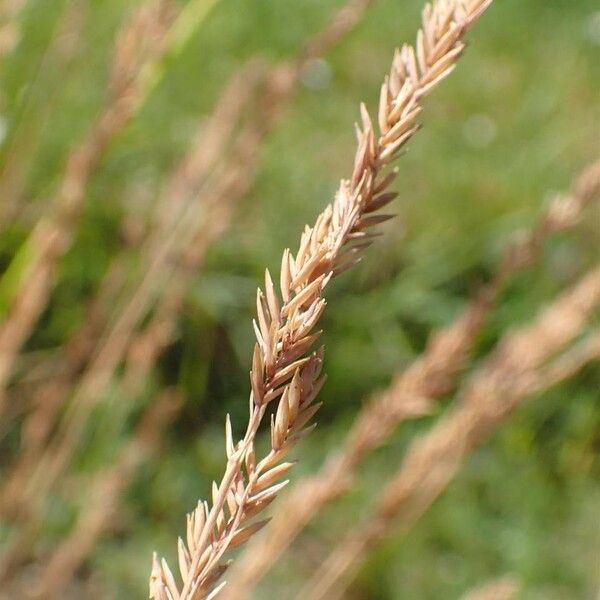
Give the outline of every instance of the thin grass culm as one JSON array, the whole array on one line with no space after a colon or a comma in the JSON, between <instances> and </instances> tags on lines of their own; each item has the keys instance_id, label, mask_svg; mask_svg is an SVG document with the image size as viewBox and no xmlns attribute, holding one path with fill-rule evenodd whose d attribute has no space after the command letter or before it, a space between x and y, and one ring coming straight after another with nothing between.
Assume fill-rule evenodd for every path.
<instances>
[{"instance_id":1,"label":"thin grass culm","mask_svg":"<svg viewBox=\"0 0 600 600\"><path fill-rule=\"evenodd\" d=\"M392 531L406 533L428 509L444 490L476 447L484 442L531 396L572 377L578 370L598 357L598 330L586 331L600 304L600 262L539 312L529 324L508 330L487 357L471 374L458 391L451 409L427 432L413 440L397 470L378 493L375 507L366 519L348 531L329 553L298 595L297 600L336 600L343 597L356 572L371 550L383 541ZM583 335L585 339L573 348L573 343Z\"/></svg>"},{"instance_id":2,"label":"thin grass culm","mask_svg":"<svg viewBox=\"0 0 600 600\"><path fill-rule=\"evenodd\" d=\"M388 190L397 172L388 168L418 129L417 119L422 110L422 99L453 70L465 47L463 36L490 5L493 0L441 0L425 7L415 47L406 45L396 52L390 73L381 88L378 116L379 137L365 106L361 106L362 128L357 129L358 145L351 179L342 180L334 201L318 217L313 227L306 226L295 257L288 249L283 252L278 293L268 270L265 276L265 290L257 292L257 318L254 324L257 341L253 352L248 425L243 439L235 444L229 417L226 422L227 465L221 482L213 485L212 506L202 500L187 519L186 542L179 538L178 555L182 584L178 585L166 561L154 557L150 585L150 597L156 600L195 600L215 597L226 583L219 580L229 565L224 556L227 551L241 545L266 524L266 520L251 521L268 506L287 483L283 478L295 463L284 461L285 455L313 428L308 424L320 406L315 400L325 379L321 374L323 349L313 350L320 333L316 327L327 303L322 294L331 278L356 264L374 236L370 229L392 217L378 212L397 196ZM254 449L254 440L270 404L279 398L279 404L271 421L271 448L263 458L257 458Z\"/></svg>"}]
</instances>

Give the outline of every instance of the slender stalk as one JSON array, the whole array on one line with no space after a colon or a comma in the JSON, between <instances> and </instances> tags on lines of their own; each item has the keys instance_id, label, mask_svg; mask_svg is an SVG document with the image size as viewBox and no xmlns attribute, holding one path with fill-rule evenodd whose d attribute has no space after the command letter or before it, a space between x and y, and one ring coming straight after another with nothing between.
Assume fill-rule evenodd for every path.
<instances>
[{"instance_id":1,"label":"slender stalk","mask_svg":"<svg viewBox=\"0 0 600 600\"><path fill-rule=\"evenodd\" d=\"M531 230L508 245L504 251L498 268L489 284L481 288L461 314L446 328L432 334L425 352L407 368L396 376L387 390L372 397L358 415L342 446L326 460L318 473L297 482L295 487L278 505L272 515L268 529L248 546L233 567L223 596L229 600L239 600L250 597L254 588L312 518L327 505L345 493L354 480L357 468L367 455L383 444L406 419L420 416L428 410L434 400L450 392L506 282L515 273L539 259L544 241L550 236L575 225L582 217L583 211L591 201L600 197L600 160L586 168L577 178L568 194L556 197L542 213Z\"/></svg>"},{"instance_id":2,"label":"slender stalk","mask_svg":"<svg viewBox=\"0 0 600 600\"><path fill-rule=\"evenodd\" d=\"M221 588L218 581L229 565L221 560L226 551L243 543L267 522L261 521L248 524L249 520L271 502L286 483L280 480L293 463L282 463L283 456L311 429L304 428L320 405L312 404L324 381L321 377L322 351L310 352L320 332L312 333L325 307L323 292L331 278L356 264L373 237L367 230L391 217L376 213L397 195L386 191L395 175L385 170L418 129L417 121L423 97L453 70L456 61L464 49L463 36L490 4L492 0L474 0L468 3L442 1L426 7L423 16L423 29L418 35L416 49L407 45L396 53L390 76L382 85L378 118L380 135L376 136L373 124L365 107L361 106L362 128L358 130L358 149L351 178L342 181L335 199L318 218L314 226L306 228L295 256L288 250L284 251L279 284L281 296L277 293L269 271L265 276L265 292L258 290L255 329L257 340L253 355L249 422L245 437L236 444L232 441L230 424L226 428L227 469L221 483L214 485L212 507L202 503L188 518L187 544L179 540L179 565L183 583L178 586L166 562L155 557L150 582L150 595L154 599L178 598L188 600L211 597ZM281 397L271 424L271 450L257 463L253 443L267 405Z\"/></svg>"},{"instance_id":3,"label":"slender stalk","mask_svg":"<svg viewBox=\"0 0 600 600\"><path fill-rule=\"evenodd\" d=\"M569 377L585 363L598 358L598 342L594 335L586 351L568 355L569 359L554 357L564 351L585 329L589 321L600 306L600 265L598 265L543 310L531 325L506 333L486 360L472 375L458 395L452 408L429 432L417 438L411 445L404 460L378 496L375 509L369 517L343 537L298 595L303 600L334 600L341 597L370 550L381 542L393 531L407 532L444 490L473 450L488 439L528 397L558 383L564 377Z\"/></svg>"}]
</instances>

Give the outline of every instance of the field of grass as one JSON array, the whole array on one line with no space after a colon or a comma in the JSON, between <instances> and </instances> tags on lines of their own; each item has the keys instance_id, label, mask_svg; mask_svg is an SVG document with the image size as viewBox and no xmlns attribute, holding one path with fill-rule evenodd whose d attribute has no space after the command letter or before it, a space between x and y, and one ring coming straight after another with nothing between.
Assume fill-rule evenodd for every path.
<instances>
[{"instance_id":1,"label":"field of grass","mask_svg":"<svg viewBox=\"0 0 600 600\"><path fill-rule=\"evenodd\" d=\"M553 193L568 189L573 176L600 153L600 8L596 0L498 0L469 36L469 47L456 72L425 104L424 127L399 163L397 215L357 269L333 282L323 323L327 374L318 428L294 453L303 456L291 481L315 470L340 441L365 398L422 351L430 331L451 321L480 281L489 279L504 243L529 224ZM255 292L266 266L277 271L282 252L332 197L340 178L350 176L359 100L376 110L377 93L395 47L415 36L421 4L418 0L378 0L348 37L304 75L302 86L263 145L255 180L226 229L210 248L204 267L192 278L175 335L133 403L108 390L94 412L76 456L75 475L54 496L35 555L43 556L71 526L76 511L69 497L114 458L141 410L166 386L176 387L186 403L165 434L159 452L139 469L110 528L78 574L111 598L145 597L153 549L173 560L184 517L224 469L223 419L230 412L236 434L244 434ZM352 588L350 599L451 599L490 579L511 573L523 583L523 600L591 600L598 593L600 550L600 368L593 364L568 383L535 398L474 455L444 495L407 536L394 536L371 555ZM61 262L52 298L27 344L17 370L21 378L29 363L57 349L80 325L87 305L115 253L125 252L132 274L139 260L135 248L126 248L120 227L124 216L143 224L148 218L141 206L157 196L161 183L188 146L195 130L211 112L221 87L245 59L260 54L272 62L292 57L304 40L319 29L340 1L327 0L219 0L182 48L161 63L159 78L133 122L117 137L91 178L72 246ZM0 308L3 315L10 303L11 263L37 219L47 211L68 150L84 135L105 97L112 42L125 16L137 3L125 0L28 0L20 15L20 42L0 61L0 268ZM415 432L425 431L444 409L444 399L431 416L404 427L362 466L359 484L312 523L259 589L256 598L268 600L290 596L340 536L364 514ZM511 280L478 345L474 365L507 328L529 321L543 303L583 274L600 257L600 209L595 205L577 228L545 245L542 262ZM64 25L65 10L73 14L62 52L48 52L55 29ZM16 427L0 446L8 457L21 443ZM78 46L74 56L67 57L69 43Z\"/></svg>"}]
</instances>

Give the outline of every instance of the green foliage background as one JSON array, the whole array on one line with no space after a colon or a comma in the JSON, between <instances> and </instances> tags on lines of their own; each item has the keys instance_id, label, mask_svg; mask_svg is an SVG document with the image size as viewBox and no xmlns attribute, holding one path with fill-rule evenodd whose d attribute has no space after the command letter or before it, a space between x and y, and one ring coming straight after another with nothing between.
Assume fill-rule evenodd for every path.
<instances>
[{"instance_id":1,"label":"green foliage background","mask_svg":"<svg viewBox=\"0 0 600 600\"><path fill-rule=\"evenodd\" d=\"M453 319L477 283L490 275L505 240L530 223L551 193L568 188L572 176L600 151L600 12L597 0L499 0L470 35L471 46L455 74L427 101L423 129L400 164L398 218L359 268L333 284L324 323L328 379L318 429L295 453L302 458L294 477L313 471L344 434L364 399L423 349L429 332ZM327 58L323 87L303 87L263 149L257 181L191 285L177 340L164 355L135 408L109 393L87 434L76 465L86 479L112 458L130 430L131 417L165 385L176 384L187 400L182 415L169 430L159 456L142 469L128 493L115 531L101 542L82 575L95 572L114 598L144 597L152 550L174 557L176 538L184 529L184 516L222 471L224 460L222 424L227 411L240 432L246 415L254 293L265 266L277 269L282 248L295 245L304 222L311 222L350 169L354 146L353 124L361 98L372 108L394 47L415 35L421 3L416 0L380 0L357 28ZM471 459L445 495L408 536L391 540L371 557L355 583L352 598L431 600L453 597L491 577L513 573L523 581L525 600L592 599L598 591L600 550L600 444L599 367L593 366L569 383L534 400ZM152 195L189 143L191 134L211 109L221 86L242 61L258 52L274 60L291 57L305 38L320 28L339 0L221 0L179 55L168 62L165 76L134 122L116 142L93 179L75 244L61 264L60 283L27 350L51 350L81 323L85 301L91 297L112 255L120 249L119 224L136 184ZM88 1L81 52L66 71L41 60L64 4L56 0L30 0L23 13L24 38L0 68L0 113L6 132L0 151L3 167L22 139L42 139L33 161L17 222L1 224L0 265L5 269L50 196L68 150L85 132L104 97L112 40L125 15L136 3L125 0ZM358 488L314 522L255 597L279 599L294 590L330 545L368 510L376 490L399 461L409 439L429 426L436 416L404 428L364 466ZM505 329L531 319L540 305L583 273L600 255L600 214L596 208L574 233L554 239L545 249L542 264L512 281L479 344L480 357ZM56 499L42 545L51 546L73 519L73 507Z\"/></svg>"}]
</instances>

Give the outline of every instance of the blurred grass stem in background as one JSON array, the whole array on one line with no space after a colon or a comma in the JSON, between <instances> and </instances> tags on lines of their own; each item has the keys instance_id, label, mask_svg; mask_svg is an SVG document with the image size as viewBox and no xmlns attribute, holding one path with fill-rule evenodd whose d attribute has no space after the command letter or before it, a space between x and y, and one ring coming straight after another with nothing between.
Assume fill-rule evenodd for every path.
<instances>
[{"instance_id":1,"label":"blurred grass stem in background","mask_svg":"<svg viewBox=\"0 0 600 600\"><path fill-rule=\"evenodd\" d=\"M367 455L383 445L406 419L421 417L432 409L432 403L453 390L492 311L511 276L540 260L544 242L551 236L578 224L589 204L600 197L600 160L586 168L577 178L568 194L557 196L542 213L531 230L521 234L505 248L491 282L477 291L471 301L449 327L432 333L425 352L395 377L388 389L373 396L358 415L347 437L324 462L319 472L297 482L294 489L285 496L274 511L268 529L251 543L233 567L224 595L230 600L249 598L253 589L302 530L325 506L342 496L352 485L359 466ZM595 348L592 344L587 348L593 355ZM585 363L594 360L586 355Z\"/></svg>"},{"instance_id":2,"label":"blurred grass stem in background","mask_svg":"<svg viewBox=\"0 0 600 600\"><path fill-rule=\"evenodd\" d=\"M152 0L142 7L125 26L117 42L106 104L82 141L69 154L58 190L51 204L50 214L38 222L0 281L0 310L4 320L0 333L0 415L4 410L6 397L3 392L20 349L30 334L45 306L56 280L57 263L69 248L85 197L88 182L110 143L126 126L144 103L148 95L160 80L165 68L161 62L167 53L177 54L216 0L195 0L187 5L179 19L173 19L171 3L166 0ZM169 35L170 26L173 32Z\"/></svg>"},{"instance_id":3,"label":"blurred grass stem in background","mask_svg":"<svg viewBox=\"0 0 600 600\"><path fill-rule=\"evenodd\" d=\"M395 527L405 533L427 509L450 482L475 446L485 441L529 396L557 383L563 377L569 377L589 361L600 358L597 334L576 360L565 360L559 355L583 332L600 304L600 264L542 311L532 325L507 332L489 356L458 391L453 407L429 431L413 441L400 467L381 490L373 513L344 537L333 549L296 598L305 600L334 600L343 597L357 569L366 559L368 552L382 542Z\"/></svg>"}]
</instances>

